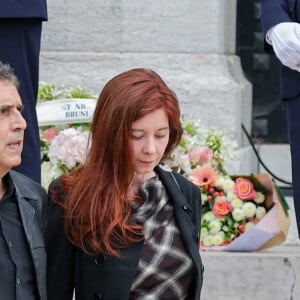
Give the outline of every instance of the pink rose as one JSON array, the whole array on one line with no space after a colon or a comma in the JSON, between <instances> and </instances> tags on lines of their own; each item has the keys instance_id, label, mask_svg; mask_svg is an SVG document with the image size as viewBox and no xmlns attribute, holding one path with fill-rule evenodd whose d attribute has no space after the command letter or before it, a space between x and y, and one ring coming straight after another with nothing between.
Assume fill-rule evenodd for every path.
<instances>
[{"instance_id":1,"label":"pink rose","mask_svg":"<svg viewBox=\"0 0 300 300\"><path fill-rule=\"evenodd\" d=\"M53 128L50 128L46 130L43 133L43 137L49 142L51 142L54 138L54 137L58 135L58 130L57 130Z\"/></svg>"},{"instance_id":2,"label":"pink rose","mask_svg":"<svg viewBox=\"0 0 300 300\"><path fill-rule=\"evenodd\" d=\"M218 217L222 217L228 215L233 209L230 203L226 201L221 200L216 202L215 203L213 206L213 213Z\"/></svg>"},{"instance_id":3,"label":"pink rose","mask_svg":"<svg viewBox=\"0 0 300 300\"><path fill-rule=\"evenodd\" d=\"M206 147L199 147L201 148L196 148L192 150L191 151L189 154L189 158L192 163L202 165L207 164L211 161L213 157L213 153L212 150Z\"/></svg>"},{"instance_id":4,"label":"pink rose","mask_svg":"<svg viewBox=\"0 0 300 300\"><path fill-rule=\"evenodd\" d=\"M234 191L241 199L246 200L253 200L255 197L257 193L254 188L254 187L252 183L249 179L243 178L237 178L235 184Z\"/></svg>"}]
</instances>

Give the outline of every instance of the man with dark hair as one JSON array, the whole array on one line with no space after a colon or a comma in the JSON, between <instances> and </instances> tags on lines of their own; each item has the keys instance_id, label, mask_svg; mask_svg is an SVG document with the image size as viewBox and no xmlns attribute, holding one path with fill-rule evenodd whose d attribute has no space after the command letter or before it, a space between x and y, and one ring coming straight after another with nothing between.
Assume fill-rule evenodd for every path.
<instances>
[{"instance_id":1,"label":"man with dark hair","mask_svg":"<svg viewBox=\"0 0 300 300\"><path fill-rule=\"evenodd\" d=\"M40 146L39 131L36 113L36 105L38 89L39 73L39 60L41 39L42 21L47 19L47 13L46 0L28 0L24 1L8 0L0 0L0 61L10 64L14 71L20 82L20 87L19 91L24 105L24 117L27 123L27 127L25 134L24 149L22 153L22 164L15 169L38 182L41 182L41 165Z\"/></svg>"},{"instance_id":2,"label":"man with dark hair","mask_svg":"<svg viewBox=\"0 0 300 300\"><path fill-rule=\"evenodd\" d=\"M282 64L281 69L281 99L286 103L287 111L287 118L292 165L293 196L298 229L298 234L300 234L300 140L299 136L300 130L300 120L299 116L300 112L300 23L300 0L261 0L261 17L263 30L265 38L265 50L275 54Z\"/></svg>"},{"instance_id":3,"label":"man with dark hair","mask_svg":"<svg viewBox=\"0 0 300 300\"><path fill-rule=\"evenodd\" d=\"M47 201L47 197L46 193L40 185L26 176L11 169L21 163L21 155L23 147L24 136L24 132L27 125L25 120L22 115L23 105L18 90L19 82L13 71L9 65L0 62L0 271L0 283L1 299L10 300L34 300L38 299L42 300L46 300L46 254L43 236L45 228L45 222Z\"/></svg>"}]
</instances>

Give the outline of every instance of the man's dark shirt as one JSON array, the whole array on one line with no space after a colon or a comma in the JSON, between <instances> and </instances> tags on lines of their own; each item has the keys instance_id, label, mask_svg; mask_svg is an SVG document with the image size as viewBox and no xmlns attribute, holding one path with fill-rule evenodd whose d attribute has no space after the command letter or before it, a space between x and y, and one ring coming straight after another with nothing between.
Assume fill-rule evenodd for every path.
<instances>
[{"instance_id":1,"label":"man's dark shirt","mask_svg":"<svg viewBox=\"0 0 300 300\"><path fill-rule=\"evenodd\" d=\"M7 190L4 196L0 201L0 289L1 299L10 300L27 300L38 299L37 292L34 267L28 244L23 227L14 188L10 176L6 175L4 178L4 182L7 188Z\"/></svg>"}]
</instances>

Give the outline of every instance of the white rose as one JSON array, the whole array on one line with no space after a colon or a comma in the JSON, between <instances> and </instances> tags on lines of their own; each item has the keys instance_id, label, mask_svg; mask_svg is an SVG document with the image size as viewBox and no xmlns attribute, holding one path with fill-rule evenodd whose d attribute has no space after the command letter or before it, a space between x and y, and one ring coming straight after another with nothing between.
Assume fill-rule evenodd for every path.
<instances>
[{"instance_id":1,"label":"white rose","mask_svg":"<svg viewBox=\"0 0 300 300\"><path fill-rule=\"evenodd\" d=\"M221 228L221 224L219 220L216 219L216 220L211 221L209 224L209 231L211 234L215 234L219 232L220 232Z\"/></svg>"},{"instance_id":2,"label":"white rose","mask_svg":"<svg viewBox=\"0 0 300 300\"><path fill-rule=\"evenodd\" d=\"M213 244L217 246L221 245L224 241L224 235L220 234L217 234L213 236Z\"/></svg>"},{"instance_id":3,"label":"white rose","mask_svg":"<svg viewBox=\"0 0 300 300\"><path fill-rule=\"evenodd\" d=\"M229 191L226 195L226 196L229 202L231 202L237 199L241 199L237 196L237 194L232 191L234 190Z\"/></svg>"},{"instance_id":4,"label":"white rose","mask_svg":"<svg viewBox=\"0 0 300 300\"><path fill-rule=\"evenodd\" d=\"M266 209L263 207L258 207L256 212L256 216L258 219L262 219L266 214Z\"/></svg>"},{"instance_id":5,"label":"white rose","mask_svg":"<svg viewBox=\"0 0 300 300\"><path fill-rule=\"evenodd\" d=\"M203 220L210 221L215 220L216 218L213 212L211 211L209 211L205 213L202 218Z\"/></svg>"},{"instance_id":6,"label":"white rose","mask_svg":"<svg viewBox=\"0 0 300 300\"><path fill-rule=\"evenodd\" d=\"M243 220L244 218L245 220L245 215L244 211L240 208L235 208L232 212L232 216L234 220L238 222Z\"/></svg>"},{"instance_id":7,"label":"white rose","mask_svg":"<svg viewBox=\"0 0 300 300\"><path fill-rule=\"evenodd\" d=\"M258 204L260 204L264 202L265 201L265 197L263 193L259 192L257 192L255 199L254 197L254 202Z\"/></svg>"},{"instance_id":8,"label":"white rose","mask_svg":"<svg viewBox=\"0 0 300 300\"><path fill-rule=\"evenodd\" d=\"M231 204L233 208L240 208L242 207L244 203L241 199L237 198L236 198L232 200L231 203Z\"/></svg>"},{"instance_id":9,"label":"white rose","mask_svg":"<svg viewBox=\"0 0 300 300\"><path fill-rule=\"evenodd\" d=\"M223 188L224 192L228 194L228 193L232 192L233 188L234 190L235 182L230 178L224 178Z\"/></svg>"},{"instance_id":10,"label":"white rose","mask_svg":"<svg viewBox=\"0 0 300 300\"><path fill-rule=\"evenodd\" d=\"M208 235L204 237L203 237L202 241L205 247L206 246L208 247L213 246L213 237L212 235Z\"/></svg>"},{"instance_id":11,"label":"white rose","mask_svg":"<svg viewBox=\"0 0 300 300\"><path fill-rule=\"evenodd\" d=\"M233 180L230 177L226 176L219 176L215 182L216 187L217 186L221 186L225 193L228 193L233 190L235 184Z\"/></svg>"},{"instance_id":12,"label":"white rose","mask_svg":"<svg viewBox=\"0 0 300 300\"><path fill-rule=\"evenodd\" d=\"M254 217L254 216L256 212L256 208L255 204L254 204L251 202L247 202L243 205L242 209L246 217L251 218L249 217Z\"/></svg>"}]
</instances>

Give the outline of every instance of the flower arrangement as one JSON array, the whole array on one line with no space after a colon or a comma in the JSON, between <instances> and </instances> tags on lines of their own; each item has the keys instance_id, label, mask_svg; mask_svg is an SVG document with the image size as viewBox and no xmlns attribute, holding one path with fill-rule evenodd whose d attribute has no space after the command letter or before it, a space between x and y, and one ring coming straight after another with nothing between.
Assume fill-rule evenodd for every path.
<instances>
[{"instance_id":1,"label":"flower arrangement","mask_svg":"<svg viewBox=\"0 0 300 300\"><path fill-rule=\"evenodd\" d=\"M85 160L89 147L89 132L90 126L87 119L87 123L70 123L55 125L41 126L40 129L41 153L42 161L42 185L47 189L52 180L63 174L70 172L81 165ZM38 97L39 103L44 103L47 101L55 102L54 99L62 103L62 99L95 99L91 91L86 88L79 86L68 88L51 83L40 82L39 86Z\"/></svg>"}]
</instances>

